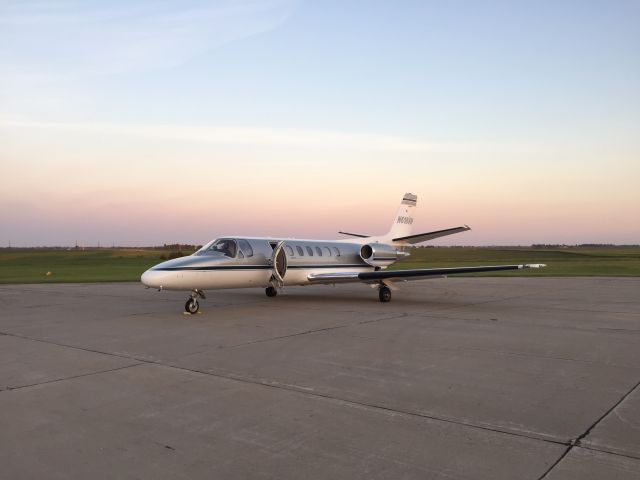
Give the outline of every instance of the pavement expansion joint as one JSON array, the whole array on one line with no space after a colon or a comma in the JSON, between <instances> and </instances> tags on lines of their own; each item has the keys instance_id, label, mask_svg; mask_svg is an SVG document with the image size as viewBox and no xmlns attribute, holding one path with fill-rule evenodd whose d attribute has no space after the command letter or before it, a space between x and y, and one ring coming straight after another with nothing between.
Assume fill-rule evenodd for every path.
<instances>
[{"instance_id":1,"label":"pavement expansion joint","mask_svg":"<svg viewBox=\"0 0 640 480\"><path fill-rule=\"evenodd\" d=\"M638 456L617 452L602 448L595 448L591 446L582 444L576 444L574 448L580 448L585 450L596 451L594 452L604 453L615 456L626 458L633 460L640 460L640 456Z\"/></svg>"},{"instance_id":2,"label":"pavement expansion joint","mask_svg":"<svg viewBox=\"0 0 640 480\"><path fill-rule=\"evenodd\" d=\"M559 445L568 445L571 450L570 441L530 435L503 429L493 428L468 422L459 421L449 418L398 409L376 404L356 401L314 391L301 387L247 377L230 373L222 373L188 368L181 366L141 357L135 355L109 352L35 338L6 332L1 332L7 335L79 350L113 356L137 361L136 365L131 365L114 369L118 370L143 364L150 364L201 374L233 381L290 391L296 393L358 406L404 415L448 423L486 431L519 437ZM617 405L633 391L632 389L610 409L610 410L597 420L587 432L577 439L577 441L582 438ZM402 317L403 314L390 317L386 317L376 320L379 321ZM329 329L341 328L348 325L329 327ZM312 332L300 332L299 335ZM591 450L598 450L592 447Z\"/></svg>"},{"instance_id":3,"label":"pavement expansion joint","mask_svg":"<svg viewBox=\"0 0 640 480\"><path fill-rule=\"evenodd\" d=\"M566 457L573 447L572 446L568 446L555 462L537 479L540 480L544 480L553 469Z\"/></svg>"},{"instance_id":4,"label":"pavement expansion joint","mask_svg":"<svg viewBox=\"0 0 640 480\"><path fill-rule=\"evenodd\" d=\"M582 440L588 436L594 428L631 394L634 390L640 386L640 380L628 391L611 407L591 425L578 437L570 441L568 447L560 457L538 480L543 480L569 453L573 448L581 448L627 458L639 460L640 458L632 456L595 448L588 446L582 445Z\"/></svg>"},{"instance_id":5,"label":"pavement expansion joint","mask_svg":"<svg viewBox=\"0 0 640 480\"><path fill-rule=\"evenodd\" d=\"M591 433L592 430L605 418L612 412L635 390L640 386L640 381L639 381L628 391L611 407L601 416L581 435L576 439L576 443L578 444Z\"/></svg>"},{"instance_id":6,"label":"pavement expansion joint","mask_svg":"<svg viewBox=\"0 0 640 480\"><path fill-rule=\"evenodd\" d=\"M139 362L135 366L142 364L150 364L178 370L201 374L218 378L271 388L285 390L296 393L357 406L419 418L428 419L472 428L487 431L555 444L566 445L564 440L528 435L522 433L459 421L449 418L423 414L416 412L402 410L376 404L356 401L318 392L295 386L265 380L255 379L244 376L227 373L219 373L190 368L127 354L109 352L56 342L5 332L8 335L20 338L79 350L133 360ZM379 320L390 319L395 317L387 317ZM127 368L135 365L131 365L123 368Z\"/></svg>"}]
</instances>

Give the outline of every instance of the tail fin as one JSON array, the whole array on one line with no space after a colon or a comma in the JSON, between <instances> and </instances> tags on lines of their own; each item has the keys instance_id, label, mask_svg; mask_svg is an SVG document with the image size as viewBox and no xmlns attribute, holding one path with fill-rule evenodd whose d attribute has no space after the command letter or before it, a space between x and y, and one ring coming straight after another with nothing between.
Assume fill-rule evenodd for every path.
<instances>
[{"instance_id":1,"label":"tail fin","mask_svg":"<svg viewBox=\"0 0 640 480\"><path fill-rule=\"evenodd\" d=\"M410 193L406 193L403 198L399 208L394 218L394 221L389 232L385 237L393 239L394 238L411 236L412 230L412 225L414 220L414 216L417 203L417 195Z\"/></svg>"}]
</instances>

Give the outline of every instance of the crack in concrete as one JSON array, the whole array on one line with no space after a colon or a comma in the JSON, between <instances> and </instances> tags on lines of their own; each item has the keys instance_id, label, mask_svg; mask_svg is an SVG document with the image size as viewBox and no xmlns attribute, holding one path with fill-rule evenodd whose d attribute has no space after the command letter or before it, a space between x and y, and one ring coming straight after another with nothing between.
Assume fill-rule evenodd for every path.
<instances>
[{"instance_id":1,"label":"crack in concrete","mask_svg":"<svg viewBox=\"0 0 640 480\"><path fill-rule=\"evenodd\" d=\"M520 322L514 322L504 318L500 319L474 318L469 318L441 315L434 313L415 313L408 315L417 318L426 318L438 320L451 320L462 323L483 324L481 325L494 326L499 320L499 324L511 326L533 328L533 329L546 328L562 330L596 333L606 332L620 334L639 334L640 330L630 329L598 327L599 326L587 327L579 327L571 325L538 324L534 325ZM628 314L632 316L637 314Z\"/></svg>"},{"instance_id":2,"label":"crack in concrete","mask_svg":"<svg viewBox=\"0 0 640 480\"><path fill-rule=\"evenodd\" d=\"M440 351L475 351L499 355L537 358L589 364L594 365L601 365L622 368L640 368L634 366L607 362L550 355L539 355L531 353L523 353L476 347L458 347L454 348L446 347L429 347L432 349ZM405 312L402 314L371 320L367 320L355 323L341 325L306 331L294 334L286 335L221 347L222 348L232 348L286 338L305 334L331 330L352 326L376 323L381 321L409 317L460 320L467 322L484 322L488 324L493 324L493 321L487 321L476 319L460 319L453 317L445 317L434 315L417 315ZM587 331L594 334L597 332L591 329L567 328L571 330ZM559 328L564 329L564 327L559 327L549 326L549 328ZM512 323L509 325L520 325Z\"/></svg>"},{"instance_id":3,"label":"crack in concrete","mask_svg":"<svg viewBox=\"0 0 640 480\"><path fill-rule=\"evenodd\" d=\"M640 330L636 329L613 328L610 328L598 327L597 330L600 331L618 333L640 334Z\"/></svg>"},{"instance_id":4,"label":"crack in concrete","mask_svg":"<svg viewBox=\"0 0 640 480\"><path fill-rule=\"evenodd\" d=\"M295 337L315 333L340 329L352 326L381 322L379 321L390 320L400 318L407 316L406 313L372 320L367 320L354 323L350 323L309 330L301 332L262 339L231 345L220 347L224 349L240 347L245 346L273 341L281 339Z\"/></svg>"},{"instance_id":5,"label":"crack in concrete","mask_svg":"<svg viewBox=\"0 0 640 480\"><path fill-rule=\"evenodd\" d=\"M121 370L136 366L144 364L141 362L137 362L139 363L135 363L123 366L108 369L100 370L95 371L71 376L58 378L35 383L16 386L8 386L4 388L0 388L0 392L5 391L12 391L21 389L31 387L48 384L90 376L98 374L107 373Z\"/></svg>"},{"instance_id":6,"label":"crack in concrete","mask_svg":"<svg viewBox=\"0 0 640 480\"><path fill-rule=\"evenodd\" d=\"M492 354L503 356L508 356L543 359L556 360L571 362L582 363L590 365L598 365L619 368L639 369L640 365L627 365L615 363L597 361L585 359L580 359L550 355L540 355L531 353L513 352L505 350L501 350L476 347L458 347L454 348L440 347L433 347L436 349L443 351L475 351Z\"/></svg>"},{"instance_id":7,"label":"crack in concrete","mask_svg":"<svg viewBox=\"0 0 640 480\"><path fill-rule=\"evenodd\" d=\"M612 413L622 422L629 426L631 428L635 430L640 430L640 424L637 425L630 420L621 415L616 409Z\"/></svg>"},{"instance_id":8,"label":"crack in concrete","mask_svg":"<svg viewBox=\"0 0 640 480\"><path fill-rule=\"evenodd\" d=\"M453 310L459 308L463 308L473 306L483 305L492 303L496 303L516 299L535 296L537 294L527 293L526 294L516 295L508 297L492 299L482 301L466 303L449 307L442 308L445 310Z\"/></svg>"}]
</instances>

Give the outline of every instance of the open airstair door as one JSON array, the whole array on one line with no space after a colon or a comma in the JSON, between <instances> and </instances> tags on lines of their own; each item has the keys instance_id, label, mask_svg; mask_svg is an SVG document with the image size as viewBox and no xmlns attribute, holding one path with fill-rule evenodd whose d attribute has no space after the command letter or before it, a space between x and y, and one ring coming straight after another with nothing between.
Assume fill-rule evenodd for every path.
<instances>
[{"instance_id":1,"label":"open airstair door","mask_svg":"<svg viewBox=\"0 0 640 480\"><path fill-rule=\"evenodd\" d=\"M287 263L286 253L284 249L284 241L270 243L273 249L271 258L272 274L272 280L276 285L280 287L284 285L284 277L286 273L288 262Z\"/></svg>"}]
</instances>

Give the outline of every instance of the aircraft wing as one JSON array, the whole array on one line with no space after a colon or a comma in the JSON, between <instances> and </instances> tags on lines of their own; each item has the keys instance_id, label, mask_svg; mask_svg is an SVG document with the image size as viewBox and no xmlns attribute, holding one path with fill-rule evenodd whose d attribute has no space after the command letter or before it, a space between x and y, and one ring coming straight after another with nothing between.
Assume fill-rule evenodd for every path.
<instances>
[{"instance_id":1,"label":"aircraft wing","mask_svg":"<svg viewBox=\"0 0 640 480\"><path fill-rule=\"evenodd\" d=\"M464 226L452 228L430 232L412 235L403 237L393 238L393 242L403 242L413 244L419 243L441 237L466 231L471 230L470 226L464 225Z\"/></svg>"},{"instance_id":2,"label":"aircraft wing","mask_svg":"<svg viewBox=\"0 0 640 480\"><path fill-rule=\"evenodd\" d=\"M547 266L544 264L522 264L516 265L481 266L420 269L402 270L383 270L368 272L346 272L330 273L310 274L308 278L311 283L325 283L329 284L338 283L356 282L375 283L387 281L405 281L444 277L448 275L457 274L511 270L534 268L541 268Z\"/></svg>"}]
</instances>

